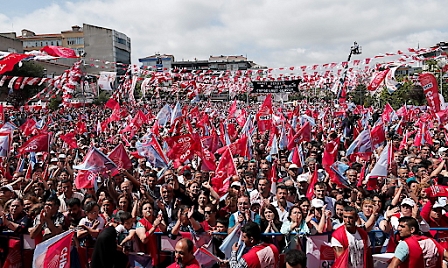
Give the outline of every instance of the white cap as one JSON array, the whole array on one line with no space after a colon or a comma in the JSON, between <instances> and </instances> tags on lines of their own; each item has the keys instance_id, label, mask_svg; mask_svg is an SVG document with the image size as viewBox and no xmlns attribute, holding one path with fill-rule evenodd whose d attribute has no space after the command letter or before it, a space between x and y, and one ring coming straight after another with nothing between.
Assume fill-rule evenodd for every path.
<instances>
[{"instance_id":1,"label":"white cap","mask_svg":"<svg viewBox=\"0 0 448 268\"><path fill-rule=\"evenodd\" d=\"M442 208L445 206L437 202L435 202L432 208L434 209L437 208Z\"/></svg>"},{"instance_id":2,"label":"white cap","mask_svg":"<svg viewBox=\"0 0 448 268\"><path fill-rule=\"evenodd\" d=\"M241 183L238 181L234 181L231 185L231 187L238 186L236 187L241 187Z\"/></svg>"},{"instance_id":3,"label":"white cap","mask_svg":"<svg viewBox=\"0 0 448 268\"><path fill-rule=\"evenodd\" d=\"M308 182L308 175L306 174L302 174L298 176L297 179L298 182Z\"/></svg>"},{"instance_id":4,"label":"white cap","mask_svg":"<svg viewBox=\"0 0 448 268\"><path fill-rule=\"evenodd\" d=\"M38 152L34 155L38 156L42 156L44 154L42 152Z\"/></svg>"},{"instance_id":5,"label":"white cap","mask_svg":"<svg viewBox=\"0 0 448 268\"><path fill-rule=\"evenodd\" d=\"M316 198L311 201L311 206L315 208L321 208L325 205L324 201L323 201L319 199Z\"/></svg>"},{"instance_id":6,"label":"white cap","mask_svg":"<svg viewBox=\"0 0 448 268\"><path fill-rule=\"evenodd\" d=\"M60 160L57 158L51 158L50 162L57 162Z\"/></svg>"},{"instance_id":7,"label":"white cap","mask_svg":"<svg viewBox=\"0 0 448 268\"><path fill-rule=\"evenodd\" d=\"M6 189L12 192L13 192L13 190L12 186L8 184L9 185L5 185L0 188L1 189Z\"/></svg>"},{"instance_id":8,"label":"white cap","mask_svg":"<svg viewBox=\"0 0 448 268\"><path fill-rule=\"evenodd\" d=\"M59 154L58 158L61 159L65 159L66 157L66 155L64 154Z\"/></svg>"},{"instance_id":9,"label":"white cap","mask_svg":"<svg viewBox=\"0 0 448 268\"><path fill-rule=\"evenodd\" d=\"M293 163L294 164L290 164L289 167L289 169L298 169L298 166L297 165Z\"/></svg>"},{"instance_id":10,"label":"white cap","mask_svg":"<svg viewBox=\"0 0 448 268\"><path fill-rule=\"evenodd\" d=\"M440 149L439 147L438 154L441 155L446 151L448 150L448 148L444 147L441 147Z\"/></svg>"},{"instance_id":11,"label":"white cap","mask_svg":"<svg viewBox=\"0 0 448 268\"><path fill-rule=\"evenodd\" d=\"M409 198L404 198L402 202L401 201L401 205L404 205L405 204L410 206L413 207L415 206L415 201L413 199Z\"/></svg>"}]
</instances>

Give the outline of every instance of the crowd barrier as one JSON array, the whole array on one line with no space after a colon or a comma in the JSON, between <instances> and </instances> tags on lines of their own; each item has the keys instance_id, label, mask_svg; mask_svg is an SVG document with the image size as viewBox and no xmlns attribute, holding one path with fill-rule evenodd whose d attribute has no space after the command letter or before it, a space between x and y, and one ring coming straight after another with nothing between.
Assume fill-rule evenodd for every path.
<instances>
[{"instance_id":1,"label":"crowd barrier","mask_svg":"<svg viewBox=\"0 0 448 268\"><path fill-rule=\"evenodd\" d=\"M33 239L30 239L29 235L14 236L13 232L5 231L0 234L1 247L0 250L0 257L2 261L1 267L31 267L32 255L35 246ZM317 258L314 251L318 251L325 256L315 259L313 264L307 267L315 267L330 268L334 258L333 249L326 243L330 242L332 232L328 232L322 234L307 236L301 236L301 248L306 252L308 259ZM157 238L157 245L159 257L163 264L171 264L174 260L174 248L177 241L183 237L181 235L176 239L171 239L164 233L156 232ZM88 267L88 261L91 257L92 249L80 248L77 254L71 254L72 258L78 258L75 262L80 264L80 267L84 268ZM205 247L215 256L217 255L214 246L210 246L210 236L206 234L202 234L197 237L195 244L196 248ZM141 259L146 256L134 253L129 255L134 259ZM283 233L264 233L263 236L283 236ZM448 228L440 227L429 229L432 231L448 231ZM371 241L372 252L378 252L378 248L375 248L375 241ZM212 236L227 236L227 233L213 233ZM373 230L368 234L379 232L382 230ZM438 240L437 233L434 238ZM295 232L290 235L297 235Z\"/></svg>"}]
</instances>

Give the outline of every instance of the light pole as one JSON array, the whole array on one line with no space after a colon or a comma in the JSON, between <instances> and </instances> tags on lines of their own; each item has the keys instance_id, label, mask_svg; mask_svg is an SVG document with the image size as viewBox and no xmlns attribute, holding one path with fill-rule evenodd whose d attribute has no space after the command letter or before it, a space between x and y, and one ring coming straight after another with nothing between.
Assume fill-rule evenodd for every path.
<instances>
[{"instance_id":1,"label":"light pole","mask_svg":"<svg viewBox=\"0 0 448 268\"><path fill-rule=\"evenodd\" d=\"M437 63L438 66L440 71L440 93L443 97L443 70L447 63L446 58L443 57L439 59Z\"/></svg>"}]
</instances>

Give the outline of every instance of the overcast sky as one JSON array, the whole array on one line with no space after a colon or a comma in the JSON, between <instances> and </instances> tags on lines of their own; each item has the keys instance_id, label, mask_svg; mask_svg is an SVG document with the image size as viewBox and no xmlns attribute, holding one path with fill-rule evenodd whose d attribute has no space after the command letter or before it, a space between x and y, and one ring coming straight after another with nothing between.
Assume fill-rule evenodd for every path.
<instances>
[{"instance_id":1,"label":"overcast sky","mask_svg":"<svg viewBox=\"0 0 448 268\"><path fill-rule=\"evenodd\" d=\"M86 23L113 29L125 33L132 40L132 62L137 63L139 59L158 52L174 55L176 60L208 59L209 55L243 55L259 64L275 68L282 67L321 64L346 61L350 47L355 40L363 47L363 54L352 59L364 59L381 53L394 52L412 47L430 47L441 41L448 41L447 0L412 0L402 1L380 0L375 1L353 0L228 0L224 1L210 0L181 1L123 0L75 0L71 1L55 0L7 0L1 2L0 17L0 32L16 31L19 36L22 29L29 29L37 34L54 33L71 29L71 25L81 25Z\"/></svg>"}]
</instances>

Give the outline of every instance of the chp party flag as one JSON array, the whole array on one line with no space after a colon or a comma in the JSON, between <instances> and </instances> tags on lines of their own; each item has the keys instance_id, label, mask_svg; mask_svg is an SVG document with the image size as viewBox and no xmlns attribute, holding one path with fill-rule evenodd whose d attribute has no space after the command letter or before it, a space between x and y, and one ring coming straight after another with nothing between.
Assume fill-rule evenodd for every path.
<instances>
[{"instance_id":1,"label":"chp party flag","mask_svg":"<svg viewBox=\"0 0 448 268\"><path fill-rule=\"evenodd\" d=\"M427 100L428 106L430 106L435 112L439 112L441 109L441 103L439 95L438 84L436 79L434 75L430 73L423 73L419 75L418 80L419 80L422 87Z\"/></svg>"},{"instance_id":2,"label":"chp party flag","mask_svg":"<svg viewBox=\"0 0 448 268\"><path fill-rule=\"evenodd\" d=\"M19 148L18 149L19 154L23 154L31 152L41 152L48 151L49 149L49 133L42 133L31 138L27 141Z\"/></svg>"},{"instance_id":3,"label":"chp party flag","mask_svg":"<svg viewBox=\"0 0 448 268\"><path fill-rule=\"evenodd\" d=\"M70 268L70 254L72 239L74 234L74 230L68 230L68 231L53 237L36 245L33 258L33 268L50 268L54 267L63 268Z\"/></svg>"},{"instance_id":4,"label":"chp party flag","mask_svg":"<svg viewBox=\"0 0 448 268\"><path fill-rule=\"evenodd\" d=\"M60 135L59 138L68 145L71 149L75 149L78 148L77 141L75 134L76 133L70 132L69 133Z\"/></svg>"},{"instance_id":5,"label":"chp party flag","mask_svg":"<svg viewBox=\"0 0 448 268\"><path fill-rule=\"evenodd\" d=\"M272 116L273 112L272 105L272 96L273 95L269 94L264 101L256 115L256 119L258 127L259 132L263 133L267 130L271 129L272 121Z\"/></svg>"},{"instance_id":6,"label":"chp party flag","mask_svg":"<svg viewBox=\"0 0 448 268\"><path fill-rule=\"evenodd\" d=\"M386 76L390 70L388 69L381 71L375 74L375 75L370 83L367 88L369 91L373 91L377 90L386 77Z\"/></svg>"},{"instance_id":7,"label":"chp party flag","mask_svg":"<svg viewBox=\"0 0 448 268\"><path fill-rule=\"evenodd\" d=\"M127 170L131 168L132 167L132 163L129 156L126 151L125 146L121 143L113 149L109 154L108 156L119 168L123 168Z\"/></svg>"},{"instance_id":8,"label":"chp party flag","mask_svg":"<svg viewBox=\"0 0 448 268\"><path fill-rule=\"evenodd\" d=\"M93 172L91 172L87 170L78 170L77 176L76 176L75 180L75 184L77 189L84 189L95 188L95 184L97 177L97 175Z\"/></svg>"},{"instance_id":9,"label":"chp party flag","mask_svg":"<svg viewBox=\"0 0 448 268\"><path fill-rule=\"evenodd\" d=\"M211 179L211 183L214 190L222 197L228 191L230 180L230 176L237 175L237 171L234 163L230 149L227 148L222 155L220 159L217 167L215 171L215 177Z\"/></svg>"}]
</instances>

